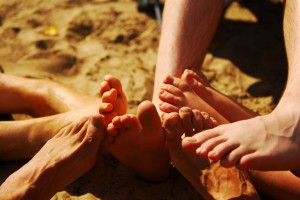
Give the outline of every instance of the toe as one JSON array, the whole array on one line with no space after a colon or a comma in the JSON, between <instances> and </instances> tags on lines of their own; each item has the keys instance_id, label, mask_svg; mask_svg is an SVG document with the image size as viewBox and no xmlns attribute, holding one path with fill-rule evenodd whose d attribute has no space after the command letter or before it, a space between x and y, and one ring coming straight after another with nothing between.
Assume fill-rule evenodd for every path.
<instances>
[{"instance_id":1,"label":"toe","mask_svg":"<svg viewBox=\"0 0 300 200\"><path fill-rule=\"evenodd\" d=\"M203 118L201 112L198 110L193 109L192 112L193 112L192 119L192 127L194 128L194 132L196 133L200 132L204 130L203 127L204 127L203 122Z\"/></svg>"},{"instance_id":2,"label":"toe","mask_svg":"<svg viewBox=\"0 0 300 200\"><path fill-rule=\"evenodd\" d=\"M162 131L161 119L160 118L155 106L154 105L151 101L143 101L138 107L137 114L139 121L142 126L144 130L147 130L158 131L156 132ZM146 131L147 132L149 131Z\"/></svg>"},{"instance_id":3,"label":"toe","mask_svg":"<svg viewBox=\"0 0 300 200\"><path fill-rule=\"evenodd\" d=\"M181 119L182 125L186 136L190 136L194 135L193 125L192 121L192 117L193 113L191 108L187 107L182 107L179 111L179 115Z\"/></svg>"},{"instance_id":4,"label":"toe","mask_svg":"<svg viewBox=\"0 0 300 200\"><path fill-rule=\"evenodd\" d=\"M172 112L174 113L170 113L165 116L165 120L163 121L163 125L162 125L164 129L166 136L167 141L171 142L174 140L178 140L176 139L180 138L183 133L183 128L182 130L179 114L176 112Z\"/></svg>"},{"instance_id":5,"label":"toe","mask_svg":"<svg viewBox=\"0 0 300 200\"><path fill-rule=\"evenodd\" d=\"M110 90L102 94L102 102L107 103L112 103L116 100L118 95L117 90L113 88L113 89Z\"/></svg>"},{"instance_id":6,"label":"toe","mask_svg":"<svg viewBox=\"0 0 300 200\"><path fill-rule=\"evenodd\" d=\"M178 112L179 111L178 107L175 106L169 103L165 102L159 102L159 106L158 104L160 110L163 112L168 113L174 112Z\"/></svg>"},{"instance_id":7,"label":"toe","mask_svg":"<svg viewBox=\"0 0 300 200\"><path fill-rule=\"evenodd\" d=\"M107 81L103 81L100 85L100 93L101 97L103 94L111 89L108 82Z\"/></svg>"},{"instance_id":8,"label":"toe","mask_svg":"<svg viewBox=\"0 0 300 200\"><path fill-rule=\"evenodd\" d=\"M105 82L106 80L112 89L113 88L117 90L118 94L123 94L122 85L120 81L120 80L115 77L111 75L105 75L104 80L105 78Z\"/></svg>"}]
</instances>

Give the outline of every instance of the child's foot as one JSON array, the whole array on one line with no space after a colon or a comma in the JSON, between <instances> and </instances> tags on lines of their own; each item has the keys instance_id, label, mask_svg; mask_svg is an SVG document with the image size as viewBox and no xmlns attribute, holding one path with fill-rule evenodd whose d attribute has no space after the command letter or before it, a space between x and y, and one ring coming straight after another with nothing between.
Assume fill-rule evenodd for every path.
<instances>
[{"instance_id":1,"label":"child's foot","mask_svg":"<svg viewBox=\"0 0 300 200\"><path fill-rule=\"evenodd\" d=\"M178 112L180 108L185 106L193 109L197 109L209 113L209 115L213 117L220 123L227 123L229 122L213 108L194 92L194 90L184 81L178 78L169 76L164 80L164 83L161 88L159 94L160 101L159 107L162 112L167 113L174 112Z\"/></svg>"},{"instance_id":2,"label":"child's foot","mask_svg":"<svg viewBox=\"0 0 300 200\"><path fill-rule=\"evenodd\" d=\"M238 121L242 119L248 119L257 116L256 114L229 97L223 94L211 87L207 79L204 74L199 71L194 70L190 70L186 69L180 78L185 81L194 91L200 97L218 112L226 118L229 122L233 122ZM232 112L233 109L236 112Z\"/></svg>"},{"instance_id":3,"label":"child's foot","mask_svg":"<svg viewBox=\"0 0 300 200\"><path fill-rule=\"evenodd\" d=\"M102 102L107 103L111 103L113 106L114 111L117 112L118 115L122 115L126 113L127 111L127 107L128 107L126 95L124 94L120 80L119 80L115 77L111 75L107 75L104 77L104 81L101 83L100 92L100 93L102 97Z\"/></svg>"},{"instance_id":4,"label":"child's foot","mask_svg":"<svg viewBox=\"0 0 300 200\"><path fill-rule=\"evenodd\" d=\"M204 129L200 127L208 127L217 122L211 121L205 125L203 120L199 117L199 111L183 108L181 108L179 113L170 113L166 115L163 125L166 133L166 139L172 163L181 173L205 199L234 199L242 196L246 199L259 199L254 188L248 179L247 175L235 168L228 169L220 167L219 163L210 162L208 159L200 158L193 153L190 153L183 150L182 143L183 132L190 132L186 130L182 124L190 124L192 129L199 131Z\"/></svg>"},{"instance_id":5,"label":"child's foot","mask_svg":"<svg viewBox=\"0 0 300 200\"><path fill-rule=\"evenodd\" d=\"M154 105L150 101L145 101L140 104L137 112L137 116L129 115L118 116L113 119L111 124L108 125L107 130L107 136L114 137L113 142L107 142L107 150L122 162L134 169L138 175L149 181L161 181L168 177L169 173L169 159L164 137L161 121Z\"/></svg>"},{"instance_id":6,"label":"child's foot","mask_svg":"<svg viewBox=\"0 0 300 200\"><path fill-rule=\"evenodd\" d=\"M243 168L247 169L268 170L299 170L300 166L299 162L300 158L300 129L298 121L299 117L288 115L283 113L274 112L268 115L258 117L226 125L222 125L211 130L208 130L189 138L184 139L183 143L183 147L187 150L195 152L200 156L206 156L213 160L221 160L221 164L226 167L230 167L238 164ZM293 114L292 110L289 114Z\"/></svg>"}]
</instances>

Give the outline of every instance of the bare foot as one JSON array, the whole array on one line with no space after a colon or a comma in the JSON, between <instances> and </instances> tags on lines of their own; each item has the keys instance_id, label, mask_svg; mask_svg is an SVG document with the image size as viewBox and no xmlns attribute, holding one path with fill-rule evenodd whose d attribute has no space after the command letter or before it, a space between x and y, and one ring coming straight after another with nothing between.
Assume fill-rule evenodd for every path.
<instances>
[{"instance_id":1,"label":"bare foot","mask_svg":"<svg viewBox=\"0 0 300 200\"><path fill-rule=\"evenodd\" d=\"M254 188L250 182L246 173L243 172L234 168L227 169L220 166L219 163L211 162L207 159L196 156L193 152L191 153L184 151L182 147L182 142L183 132L188 132L191 130L185 130L183 124L190 124L194 131L200 131L205 127L212 128L212 125L216 123L212 121L208 123L199 117L199 111L185 108L181 108L179 113L171 113L167 114L163 124L166 134L167 145L169 150L170 156L172 163L205 199L232 199L236 198L251 199L259 199L257 194ZM200 127L199 124L202 124Z\"/></svg>"},{"instance_id":2,"label":"bare foot","mask_svg":"<svg viewBox=\"0 0 300 200\"><path fill-rule=\"evenodd\" d=\"M10 160L25 159L32 158L40 149L46 142L54 136L61 130L77 121L83 117L87 117L94 114L96 115L99 114L99 111L106 114L103 115L106 123L110 122L112 118L116 116L116 113L112 112L112 108L111 104L101 103L98 108L94 107L94 106L86 108L67 112L60 114L50 116L17 121L0 121L0 160Z\"/></svg>"},{"instance_id":3,"label":"bare foot","mask_svg":"<svg viewBox=\"0 0 300 200\"><path fill-rule=\"evenodd\" d=\"M218 122L223 123L227 123L229 122L213 108L194 92L194 90L184 81L178 78L169 76L164 80L164 83L161 88L159 94L160 101L159 107L162 112L167 113L174 112L178 112L180 108L185 106L194 109L196 109L207 112L211 116L215 118Z\"/></svg>"},{"instance_id":4,"label":"bare foot","mask_svg":"<svg viewBox=\"0 0 300 200\"><path fill-rule=\"evenodd\" d=\"M108 125L107 130L107 134L114 138L114 142L107 142L107 150L122 162L134 169L139 176L149 181L161 181L168 177L169 173L169 167L170 167L168 154L165 143L161 121L154 105L148 101L144 101L138 106L137 116L129 115L118 116L113 119L111 124Z\"/></svg>"},{"instance_id":5,"label":"bare foot","mask_svg":"<svg viewBox=\"0 0 300 200\"><path fill-rule=\"evenodd\" d=\"M107 75L104 77L104 81L101 83L100 92L100 93L102 97L102 102L107 103L111 103L113 106L114 111L117 112L118 115L122 115L126 113L127 111L127 107L128 107L126 95L124 94L120 80L119 80L115 77L111 75Z\"/></svg>"},{"instance_id":6,"label":"bare foot","mask_svg":"<svg viewBox=\"0 0 300 200\"><path fill-rule=\"evenodd\" d=\"M207 156L213 160L221 160L221 164L226 167L230 167L237 164L246 169L269 170L299 170L300 166L299 162L300 156L300 139L298 117L291 111L288 116L282 112L274 112L268 115L256 117L251 119L220 126L210 130L205 131L190 138L186 138L183 142L184 148L190 151L195 151L200 156Z\"/></svg>"},{"instance_id":7,"label":"bare foot","mask_svg":"<svg viewBox=\"0 0 300 200\"><path fill-rule=\"evenodd\" d=\"M11 198L30 199L49 199L58 191L88 171L94 166L97 156L100 144L105 136L105 126L103 116L98 115L88 118L84 117L71 123L60 131L42 147L40 151L26 164L20 169L10 176L1 186L0 193L1 199Z\"/></svg>"},{"instance_id":8,"label":"bare foot","mask_svg":"<svg viewBox=\"0 0 300 200\"><path fill-rule=\"evenodd\" d=\"M204 74L199 71L194 70L190 70L186 69L180 78L185 81L194 91L200 97L212 107L222 115L230 122L233 122L241 120L241 115L243 119L248 119L257 116L256 114L229 97L223 94L211 87L207 79ZM231 111L234 110L234 112Z\"/></svg>"}]
</instances>

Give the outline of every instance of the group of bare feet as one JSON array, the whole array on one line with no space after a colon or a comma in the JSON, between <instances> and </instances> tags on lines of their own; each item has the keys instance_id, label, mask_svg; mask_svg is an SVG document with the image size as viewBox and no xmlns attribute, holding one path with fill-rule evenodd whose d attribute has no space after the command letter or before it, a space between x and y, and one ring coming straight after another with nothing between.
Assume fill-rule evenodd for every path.
<instances>
[{"instance_id":1,"label":"group of bare feet","mask_svg":"<svg viewBox=\"0 0 300 200\"><path fill-rule=\"evenodd\" d=\"M12 185L20 187L27 180L33 180L34 187L23 188L26 194L30 197L46 191L39 191L39 187L45 183L51 181L55 182L55 188L47 188L45 198L51 197L54 193L92 168L95 164L99 149L104 149L137 172L139 176L150 181L160 181L169 177L170 162L188 179L202 195L202 191L199 187L199 170L207 168L211 162L207 158L213 161L221 160L221 164L225 167L231 167L235 165L245 169L272 170L290 170L296 173L300 168L299 160L300 156L300 139L297 112L290 111L286 116L282 117L280 112L270 115L258 117L252 112L210 87L204 75L187 69L180 78L170 76L165 79L159 94L158 113L153 103L149 101L145 101L140 104L136 115L127 114L127 100L119 80L113 76L107 75L101 84L100 91L101 99L82 95L62 86L36 80L30 81L0 73L1 82L6 82L8 86L0 86L0 92L9 98L0 100L0 104L5 105L0 112L5 113L21 112L30 114L37 118L21 121L1 122L0 139L0 159L5 160L31 158L29 162L7 179L0 188L0 195L16 195L11 191ZM44 89L29 91L23 90L36 87L37 82ZM35 106L24 106L24 102L34 102ZM72 173L65 172L72 167Z\"/></svg>"}]
</instances>

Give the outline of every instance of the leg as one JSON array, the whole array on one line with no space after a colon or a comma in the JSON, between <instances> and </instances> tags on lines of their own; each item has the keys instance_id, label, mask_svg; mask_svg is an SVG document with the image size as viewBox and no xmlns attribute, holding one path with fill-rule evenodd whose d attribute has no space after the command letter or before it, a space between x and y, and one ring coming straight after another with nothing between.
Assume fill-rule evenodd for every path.
<instances>
[{"instance_id":1,"label":"leg","mask_svg":"<svg viewBox=\"0 0 300 200\"><path fill-rule=\"evenodd\" d=\"M206 199L232 199L236 198L255 199L259 199L254 188L250 182L247 174L234 168L227 169L220 166L219 163L211 162L207 159L198 157L191 153L184 151L181 144L184 131L186 135L191 130L184 128L184 124L188 124L194 128L194 132L200 131L204 128L211 128L216 125L213 121L209 123L201 118L199 115L199 111L186 108L181 108L179 113L171 113L167 115L162 126L165 128L167 144L172 162L173 165L180 171L183 176L185 176L198 192Z\"/></svg>"},{"instance_id":2,"label":"leg","mask_svg":"<svg viewBox=\"0 0 300 200\"><path fill-rule=\"evenodd\" d=\"M83 117L76 121L74 121L58 132L53 138L49 140L35 156L26 164L20 169L8 177L6 181L0 186L0 199L49 199L58 191L91 169L95 164L100 144L105 136L105 129L104 118L100 114L89 118ZM70 173L70 168L73 171Z\"/></svg>"},{"instance_id":3,"label":"leg","mask_svg":"<svg viewBox=\"0 0 300 200\"><path fill-rule=\"evenodd\" d=\"M161 122L155 107L151 102L145 101L140 104L137 112L137 116L130 115L118 116L112 120L112 123L108 125L107 132L110 137L115 137L113 142L107 142L106 149L122 162L134 169L139 176L149 181L161 181L168 177L169 173L169 159L165 143Z\"/></svg>"},{"instance_id":4,"label":"leg","mask_svg":"<svg viewBox=\"0 0 300 200\"><path fill-rule=\"evenodd\" d=\"M18 77L6 74L0 73L0 92L3 97L6 97L0 99L0 113L25 113L33 116L38 117L61 113L82 107L82 105L88 105L96 103L99 104L97 98L86 96L88 95L81 94L75 91L57 83L46 80L32 79Z\"/></svg>"},{"instance_id":5,"label":"leg","mask_svg":"<svg viewBox=\"0 0 300 200\"><path fill-rule=\"evenodd\" d=\"M164 9L162 30L158 52L157 65L155 75L155 79L153 95L153 101L156 106L158 103L158 93L164 78L169 75L180 77L184 70L188 67L192 66L197 67L201 65L219 22L224 6L224 0L196 0L198 1L188 0L184 1L180 0L174 0L170 2L166 1Z\"/></svg>"}]
</instances>

